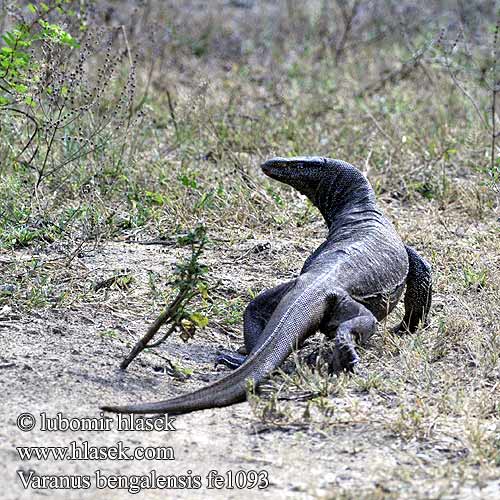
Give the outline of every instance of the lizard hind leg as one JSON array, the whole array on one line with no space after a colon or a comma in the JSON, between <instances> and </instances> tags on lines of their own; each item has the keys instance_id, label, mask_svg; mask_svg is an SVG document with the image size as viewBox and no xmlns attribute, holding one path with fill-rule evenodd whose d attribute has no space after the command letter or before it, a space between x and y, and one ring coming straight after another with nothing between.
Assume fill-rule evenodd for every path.
<instances>
[{"instance_id":1,"label":"lizard hind leg","mask_svg":"<svg viewBox=\"0 0 500 500\"><path fill-rule=\"evenodd\" d=\"M353 340L356 339L358 344L362 344L375 333L376 321L370 312L370 316L359 316L350 320L341 323L337 329L335 340L335 346L327 360L330 373L341 371L353 372L355 367L359 362L359 356L355 348Z\"/></svg>"},{"instance_id":2,"label":"lizard hind leg","mask_svg":"<svg viewBox=\"0 0 500 500\"><path fill-rule=\"evenodd\" d=\"M296 280L292 280L265 291L260 294L251 301L247 306L244 313L244 346L240 347L236 352L228 353L219 353L216 359L215 366L222 364L234 370L243 363L248 355L261 339L261 335L277 306L286 293L293 288Z\"/></svg>"},{"instance_id":3,"label":"lizard hind leg","mask_svg":"<svg viewBox=\"0 0 500 500\"><path fill-rule=\"evenodd\" d=\"M333 346L327 351L323 357L327 364L329 373L337 373L342 371L353 372L355 367L359 362L359 356L355 347L356 343L361 345L367 342L370 337L375 333L377 321L374 315L364 306L345 294L340 300L337 306L332 313L328 322L322 326L321 330L325 335L333 340Z\"/></svg>"}]
</instances>

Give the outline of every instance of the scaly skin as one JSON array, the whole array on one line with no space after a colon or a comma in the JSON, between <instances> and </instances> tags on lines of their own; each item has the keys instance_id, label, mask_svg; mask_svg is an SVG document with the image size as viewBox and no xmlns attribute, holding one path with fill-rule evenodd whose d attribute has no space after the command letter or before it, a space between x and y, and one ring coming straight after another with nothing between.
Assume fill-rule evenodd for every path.
<instances>
[{"instance_id":1,"label":"scaly skin","mask_svg":"<svg viewBox=\"0 0 500 500\"><path fill-rule=\"evenodd\" d=\"M318 157L298 157L294 158L274 158L262 164L262 169L269 177L291 185L309 198L319 208L329 228L327 239L307 258L300 274L296 279L264 292L255 298L246 309L244 319L245 348L248 356L224 356L221 361L240 366L230 374L199 390L164 401L125 406L103 406L102 410L125 413L159 413L180 414L209 408L226 406L245 400L248 384L257 385L282 363L295 348L299 347L306 338L319 330L333 340L333 346L327 361L331 369L351 371L359 360L354 344L354 339L364 343L374 332L378 321L391 312L401 296L406 283L405 317L397 331L414 331L421 321L425 323L430 304L431 292L431 267L412 249L404 245L391 224L383 215L376 204L374 193L368 181L355 167L342 161Z\"/></svg>"}]
</instances>

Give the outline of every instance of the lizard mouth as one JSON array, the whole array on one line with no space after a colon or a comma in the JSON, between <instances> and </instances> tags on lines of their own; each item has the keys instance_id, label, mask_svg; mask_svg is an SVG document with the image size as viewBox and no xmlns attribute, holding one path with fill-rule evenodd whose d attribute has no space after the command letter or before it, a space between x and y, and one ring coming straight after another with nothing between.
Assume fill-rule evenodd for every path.
<instances>
[{"instance_id":1,"label":"lizard mouth","mask_svg":"<svg viewBox=\"0 0 500 500\"><path fill-rule=\"evenodd\" d=\"M264 173L269 176L272 176L273 173L289 164L289 159L280 157L275 157L261 164L261 168Z\"/></svg>"}]
</instances>

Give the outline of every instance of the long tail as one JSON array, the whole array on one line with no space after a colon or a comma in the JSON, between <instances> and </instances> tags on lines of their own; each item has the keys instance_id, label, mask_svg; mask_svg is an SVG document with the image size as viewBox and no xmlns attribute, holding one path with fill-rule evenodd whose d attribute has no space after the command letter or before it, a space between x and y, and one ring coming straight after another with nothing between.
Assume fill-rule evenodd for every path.
<instances>
[{"instance_id":1,"label":"long tail","mask_svg":"<svg viewBox=\"0 0 500 500\"><path fill-rule=\"evenodd\" d=\"M279 305L262 334L263 342L253 350L243 364L232 373L197 391L159 402L122 406L102 406L101 410L119 413L136 413L140 414L151 413L181 414L204 409L227 406L245 400L247 384L252 380L255 387L284 361L293 350L310 334L316 330L324 311L324 301L315 295L314 287L309 286L297 293L291 293Z\"/></svg>"}]
</instances>

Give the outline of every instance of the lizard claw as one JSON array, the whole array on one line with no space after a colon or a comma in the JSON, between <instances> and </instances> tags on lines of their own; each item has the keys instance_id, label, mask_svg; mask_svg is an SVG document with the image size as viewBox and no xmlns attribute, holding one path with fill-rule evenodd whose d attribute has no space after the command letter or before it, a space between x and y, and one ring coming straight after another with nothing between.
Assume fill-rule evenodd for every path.
<instances>
[{"instance_id":1,"label":"lizard claw","mask_svg":"<svg viewBox=\"0 0 500 500\"><path fill-rule=\"evenodd\" d=\"M331 351L327 357L328 371L330 374L335 373L339 373L343 371L349 373L353 373L356 366L359 362L359 356L352 344L339 344Z\"/></svg>"},{"instance_id":2,"label":"lizard claw","mask_svg":"<svg viewBox=\"0 0 500 500\"><path fill-rule=\"evenodd\" d=\"M327 366L327 370L329 374L337 374L343 371L350 373L354 372L355 367L359 362L359 357L352 345L345 345L341 347L337 346L333 348L320 349L316 349L305 358L305 363L311 367L316 367L318 364L318 360L323 361Z\"/></svg>"},{"instance_id":3,"label":"lizard claw","mask_svg":"<svg viewBox=\"0 0 500 500\"><path fill-rule=\"evenodd\" d=\"M214 367L217 368L218 365L223 365L231 369L235 369L239 367L245 361L246 357L245 355L236 352L234 353L219 353L216 358Z\"/></svg>"}]
</instances>

